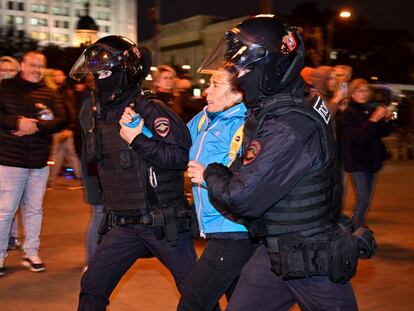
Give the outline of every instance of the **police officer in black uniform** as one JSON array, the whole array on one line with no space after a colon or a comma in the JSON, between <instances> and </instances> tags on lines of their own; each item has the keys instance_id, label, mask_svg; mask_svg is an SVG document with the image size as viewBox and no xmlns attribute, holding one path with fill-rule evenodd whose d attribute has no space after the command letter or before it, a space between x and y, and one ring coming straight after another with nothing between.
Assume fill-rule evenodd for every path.
<instances>
[{"instance_id":1,"label":"police officer in black uniform","mask_svg":"<svg viewBox=\"0 0 414 311\"><path fill-rule=\"evenodd\" d=\"M245 93L248 109L243 145L244 153L242 159L230 169L218 163L209 164L203 175L213 201L224 213L227 209L245 222L252 237L260 242L260 246L243 270L237 286L226 310L230 311L253 310L287 310L296 302L304 310L357 310L357 305L351 285L348 281L355 273L358 256L358 239L344 226L337 224L340 206L337 194L335 152L329 111L321 98L305 97L304 84L299 74L303 66L304 50L300 29L286 26L274 15L259 15L247 19L226 33L225 37L202 64L201 71L216 67L219 63L233 68L238 83ZM216 55L224 55L224 59L217 59Z\"/></svg>"},{"instance_id":2,"label":"police officer in black uniform","mask_svg":"<svg viewBox=\"0 0 414 311\"><path fill-rule=\"evenodd\" d=\"M78 310L90 311L95 310L105 310L109 302L109 297L121 278L138 258L151 254L157 257L171 272L180 291L195 262L196 255L190 234L190 220L192 213L184 197L183 180L183 171L186 167L191 140L185 124L163 103L141 92L140 85L148 73L151 63L151 56L149 50L139 47L129 39L119 36L108 36L99 40L85 50L71 70L70 76L80 80L85 74L93 74L96 87L90 109L80 116L82 128L84 133L88 161L96 162L103 192L106 216L101 226L101 233L105 233L82 278ZM127 143L120 135L120 128L127 127L119 120L126 109L140 114L142 119L138 127L129 129L134 133L133 139ZM143 129L144 125L148 130L144 136Z\"/></svg>"}]
</instances>

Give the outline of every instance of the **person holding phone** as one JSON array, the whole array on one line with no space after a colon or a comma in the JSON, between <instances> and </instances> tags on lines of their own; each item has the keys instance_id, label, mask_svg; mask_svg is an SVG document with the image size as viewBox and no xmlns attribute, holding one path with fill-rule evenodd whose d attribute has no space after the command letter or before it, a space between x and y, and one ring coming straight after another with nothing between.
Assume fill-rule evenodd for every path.
<instances>
[{"instance_id":1,"label":"person holding phone","mask_svg":"<svg viewBox=\"0 0 414 311\"><path fill-rule=\"evenodd\" d=\"M392 117L392 113L384 106L379 106L374 110L370 110L368 106L371 91L370 84L365 79L355 79L350 84L349 88L350 102L348 106L344 111L342 117L342 122L343 132L341 137L342 149L342 155L345 171L351 175L356 196L356 202L352 217L355 222L364 225L374 189L376 173L380 170L387 155L386 150L381 138L388 135L391 131L392 127L388 121Z\"/></svg>"}]
</instances>

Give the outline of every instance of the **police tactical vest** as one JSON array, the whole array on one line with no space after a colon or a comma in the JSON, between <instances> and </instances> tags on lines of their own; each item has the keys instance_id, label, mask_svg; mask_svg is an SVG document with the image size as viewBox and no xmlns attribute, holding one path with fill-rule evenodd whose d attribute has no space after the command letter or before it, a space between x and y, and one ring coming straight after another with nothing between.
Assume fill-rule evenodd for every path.
<instances>
[{"instance_id":1,"label":"police tactical vest","mask_svg":"<svg viewBox=\"0 0 414 311\"><path fill-rule=\"evenodd\" d=\"M247 147L266 118L274 118L283 114L294 112L304 115L313 121L316 126L321 142L322 152L321 167L317 170L309 172L293 187L290 192L272 207L260 218L250 223L249 228L250 233L257 237L271 236L286 233L303 231L325 225L334 220L338 213L338 208L336 195L337 191L336 177L335 152L334 144L330 122L330 114L321 98L294 98L288 94L281 94L266 99L256 114L247 121L245 134Z\"/></svg>"},{"instance_id":2,"label":"police tactical vest","mask_svg":"<svg viewBox=\"0 0 414 311\"><path fill-rule=\"evenodd\" d=\"M99 134L100 148L100 159L97 164L100 181L102 186L106 211L127 210L134 210L139 211L143 215L146 211L146 166L144 161L139 157L137 153L129 149L127 143L120 137L119 133L120 127L118 123L125 107L116 107L117 111L107 115L105 119L97 118L97 133Z\"/></svg>"},{"instance_id":3,"label":"police tactical vest","mask_svg":"<svg viewBox=\"0 0 414 311\"><path fill-rule=\"evenodd\" d=\"M177 171L165 170L152 166L140 157L136 151L130 149L128 145L120 136L119 132L120 130L119 121L126 106L130 104L130 101L125 101L121 104L112 108L106 112L104 117L96 119L96 123L97 135L99 135L100 152L99 159L97 163L100 180L102 186L106 211L130 211L142 215L147 214L149 210L162 205L173 202L179 199L183 200L184 185L183 175L182 171L178 170ZM138 112L145 118L144 108L147 102L150 98L138 95L134 109Z\"/></svg>"}]
</instances>

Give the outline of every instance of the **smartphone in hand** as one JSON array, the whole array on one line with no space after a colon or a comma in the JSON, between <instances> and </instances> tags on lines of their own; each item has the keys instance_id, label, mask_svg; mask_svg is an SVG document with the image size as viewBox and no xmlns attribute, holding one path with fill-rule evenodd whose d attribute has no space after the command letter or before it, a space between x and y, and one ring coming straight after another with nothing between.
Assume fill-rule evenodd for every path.
<instances>
[{"instance_id":1,"label":"smartphone in hand","mask_svg":"<svg viewBox=\"0 0 414 311\"><path fill-rule=\"evenodd\" d=\"M346 82L341 82L339 85L339 91L345 96L349 95L348 94L348 83Z\"/></svg>"}]
</instances>

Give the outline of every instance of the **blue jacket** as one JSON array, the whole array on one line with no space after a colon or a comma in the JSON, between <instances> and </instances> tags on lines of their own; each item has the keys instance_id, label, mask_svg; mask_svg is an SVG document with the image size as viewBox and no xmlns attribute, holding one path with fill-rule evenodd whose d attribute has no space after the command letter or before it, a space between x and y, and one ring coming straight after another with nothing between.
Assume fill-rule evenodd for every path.
<instances>
[{"instance_id":1,"label":"blue jacket","mask_svg":"<svg viewBox=\"0 0 414 311\"><path fill-rule=\"evenodd\" d=\"M206 110L207 106L191 120L187 125L191 135L193 145L190 149L190 160L194 160L202 164L206 167L208 164L216 162L229 166L233 161L237 154L241 152L241 148L243 137L243 128L246 109L242 102L219 114L211 121L207 115ZM193 184L193 190L194 200L200 228L200 236L206 236L204 234L230 232L247 232L246 228L242 225L236 223L226 218L216 210L209 200L208 196L208 192L205 184Z\"/></svg>"}]
</instances>

